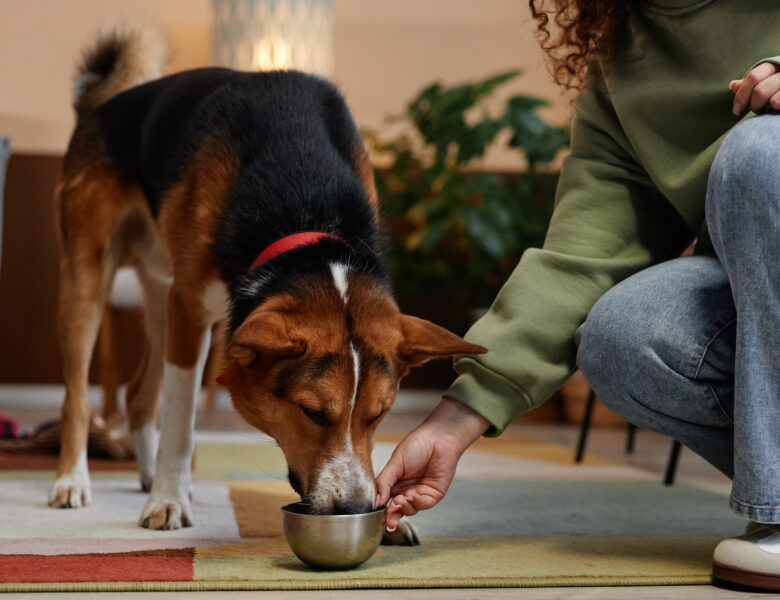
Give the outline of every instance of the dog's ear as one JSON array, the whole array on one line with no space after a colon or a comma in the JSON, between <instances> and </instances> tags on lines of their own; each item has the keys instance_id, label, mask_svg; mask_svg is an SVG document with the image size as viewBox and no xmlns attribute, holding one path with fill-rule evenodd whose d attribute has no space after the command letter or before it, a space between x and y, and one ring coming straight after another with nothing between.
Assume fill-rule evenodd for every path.
<instances>
[{"instance_id":1,"label":"dog's ear","mask_svg":"<svg viewBox=\"0 0 780 600\"><path fill-rule=\"evenodd\" d=\"M226 351L228 358L243 366L250 366L259 356L266 355L284 357L298 356L304 353L307 347L303 340L293 339L288 335L287 319L283 313L273 310L256 310L237 328L227 346Z\"/></svg>"},{"instance_id":2,"label":"dog's ear","mask_svg":"<svg viewBox=\"0 0 780 600\"><path fill-rule=\"evenodd\" d=\"M487 348L467 342L449 331L431 322L408 315L401 315L401 327L404 340L399 349L399 357L410 367L419 365L431 359L447 357L462 354L482 354L487 352Z\"/></svg>"}]
</instances>

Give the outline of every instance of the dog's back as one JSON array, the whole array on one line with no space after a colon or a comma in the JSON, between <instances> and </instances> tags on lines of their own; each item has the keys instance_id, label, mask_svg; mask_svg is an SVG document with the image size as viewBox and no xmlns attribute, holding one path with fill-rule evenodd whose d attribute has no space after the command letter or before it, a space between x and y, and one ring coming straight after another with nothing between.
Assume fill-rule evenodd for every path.
<instances>
[{"instance_id":1,"label":"dog's back","mask_svg":"<svg viewBox=\"0 0 780 600\"><path fill-rule=\"evenodd\" d=\"M75 105L88 107L79 111L79 121L70 154L91 155L101 162L107 161L119 171L122 181L142 189L152 215L157 218L172 186L187 176L206 140L237 161L237 177L222 216L222 230L239 228L247 222L246 214L255 214L252 231L223 231L214 247L225 259L219 261L224 276L231 277L248 266L234 258L223 241L250 238L254 245L243 255L252 256L279 236L279 226L295 231L321 226L325 220L343 220L346 214L358 217L353 229L357 236L375 228L378 209L372 174L361 139L344 100L334 86L321 78L294 71L246 73L220 68L204 68L177 73L124 90L97 107L94 99L106 96L98 83L87 89ZM92 57L91 64L107 65L116 49L117 44L103 46L104 58ZM138 53L138 39L127 39L124 52ZM103 79L106 88L117 88L115 75ZM218 165L202 164L198 168L219 170ZM93 148L97 141L101 151L95 152Z\"/></svg>"}]
</instances>

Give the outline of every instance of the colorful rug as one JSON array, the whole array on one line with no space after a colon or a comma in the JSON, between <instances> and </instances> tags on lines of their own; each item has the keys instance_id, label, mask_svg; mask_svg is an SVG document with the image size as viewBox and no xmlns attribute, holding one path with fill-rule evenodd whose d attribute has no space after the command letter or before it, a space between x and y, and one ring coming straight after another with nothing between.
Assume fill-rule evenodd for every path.
<instances>
[{"instance_id":1,"label":"colorful rug","mask_svg":"<svg viewBox=\"0 0 780 600\"><path fill-rule=\"evenodd\" d=\"M381 547L375 556L355 571L321 572L307 568L292 555L283 537L278 507L295 498L284 478L286 466L278 447L236 435L225 438L201 436L196 448L193 527L171 532L150 531L137 527L136 520L145 501L132 470L93 471L93 504L84 510L52 510L44 503L53 472L45 459L35 468L31 459L15 471L9 457L0 458L0 591L221 590L637 585L705 584L711 581L711 558L714 545L723 537L741 533L744 523L729 513L726 496L684 485L664 487L653 473L591 457L582 465L572 465L570 448L526 440L483 440L463 457L448 497L435 509L414 517L423 541L420 547ZM394 448L390 439L384 437L375 450L375 465L383 464Z\"/></svg>"}]
</instances>

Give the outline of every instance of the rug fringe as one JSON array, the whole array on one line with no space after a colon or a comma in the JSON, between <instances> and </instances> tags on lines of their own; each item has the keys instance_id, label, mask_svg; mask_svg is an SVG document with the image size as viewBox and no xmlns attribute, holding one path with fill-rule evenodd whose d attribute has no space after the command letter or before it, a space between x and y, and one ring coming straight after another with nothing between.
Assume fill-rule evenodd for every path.
<instances>
[{"instance_id":1,"label":"rug fringe","mask_svg":"<svg viewBox=\"0 0 780 600\"><path fill-rule=\"evenodd\" d=\"M416 589L453 588L530 588L553 587L607 587L705 585L712 585L712 576L683 576L661 577L650 576L616 577L551 577L529 578L438 578L429 582L402 578L387 581L380 584L363 585L358 580L330 580L321 582L273 581L268 582L252 581L231 581L227 580L179 582L74 582L52 583L0 583L0 592L89 592L108 591L121 592L144 591L265 591L339 590L352 589Z\"/></svg>"}]
</instances>

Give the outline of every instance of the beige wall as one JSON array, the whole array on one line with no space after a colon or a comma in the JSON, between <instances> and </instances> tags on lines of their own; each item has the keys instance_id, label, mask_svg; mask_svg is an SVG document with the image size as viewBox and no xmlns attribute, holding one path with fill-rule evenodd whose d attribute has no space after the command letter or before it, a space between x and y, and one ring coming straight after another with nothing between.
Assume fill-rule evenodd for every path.
<instances>
[{"instance_id":1,"label":"beige wall","mask_svg":"<svg viewBox=\"0 0 780 600\"><path fill-rule=\"evenodd\" d=\"M452 84L519 66L525 74L505 92L536 94L555 102L545 115L557 123L566 122L570 101L560 98L542 63L525 0L334 0L335 24L335 77L361 126L377 126L387 114L400 112L409 98L424 85L436 79ZM80 50L100 27L115 21L154 24L164 33L171 50L170 71L206 65L210 62L211 0L0 0L0 134L12 134L16 151L58 153L64 150L72 123L70 104L70 79ZM511 168L519 166L516 156L493 153L487 164L495 168Z\"/></svg>"}]
</instances>

